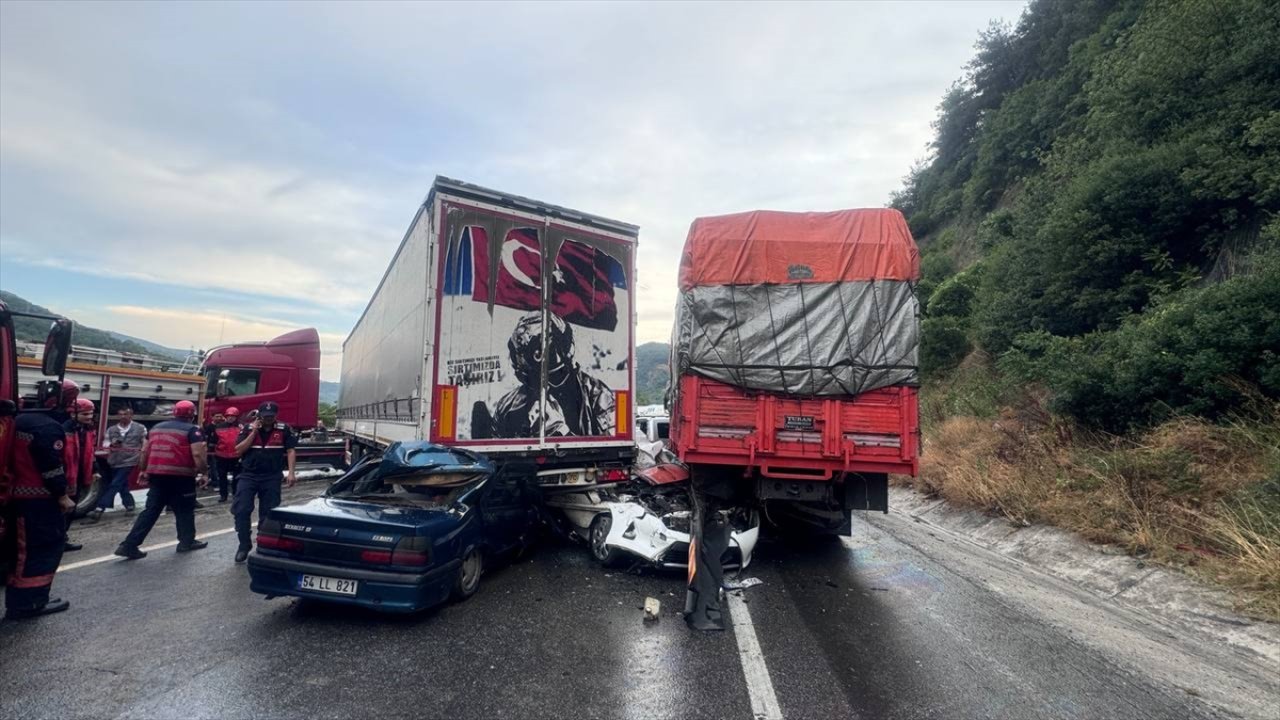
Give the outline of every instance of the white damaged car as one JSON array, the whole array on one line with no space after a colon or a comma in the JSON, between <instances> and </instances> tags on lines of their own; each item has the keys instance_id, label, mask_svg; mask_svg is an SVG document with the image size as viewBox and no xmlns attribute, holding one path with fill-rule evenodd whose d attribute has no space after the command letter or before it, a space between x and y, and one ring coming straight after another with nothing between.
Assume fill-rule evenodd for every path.
<instances>
[{"instance_id":1,"label":"white damaged car","mask_svg":"<svg viewBox=\"0 0 1280 720\"><path fill-rule=\"evenodd\" d=\"M587 542L595 558L607 567L619 567L631 563L667 568L687 568L692 512L692 502L687 471L680 465L658 465L641 472L629 481L615 484L603 484L581 489L562 488L546 495L545 506L558 511L568 532ZM731 526L729 546L721 560L725 568L744 568L748 566L759 535L759 514L754 510L735 507L716 511Z\"/></svg>"}]
</instances>

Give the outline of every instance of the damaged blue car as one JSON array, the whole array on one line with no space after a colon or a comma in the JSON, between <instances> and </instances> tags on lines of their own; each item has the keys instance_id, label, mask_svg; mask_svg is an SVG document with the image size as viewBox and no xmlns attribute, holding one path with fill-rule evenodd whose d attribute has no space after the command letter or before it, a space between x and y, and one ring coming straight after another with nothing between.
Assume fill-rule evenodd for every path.
<instances>
[{"instance_id":1,"label":"damaged blue car","mask_svg":"<svg viewBox=\"0 0 1280 720\"><path fill-rule=\"evenodd\" d=\"M259 530L256 549L247 560L252 590L270 597L288 596L355 605L391 612L414 612L452 599L464 600L476 592L487 564L505 555L518 554L531 540L539 517L526 479L499 473L489 459L466 450L421 442L393 443L381 457L369 458L354 467L318 499L271 510Z\"/></svg>"}]
</instances>

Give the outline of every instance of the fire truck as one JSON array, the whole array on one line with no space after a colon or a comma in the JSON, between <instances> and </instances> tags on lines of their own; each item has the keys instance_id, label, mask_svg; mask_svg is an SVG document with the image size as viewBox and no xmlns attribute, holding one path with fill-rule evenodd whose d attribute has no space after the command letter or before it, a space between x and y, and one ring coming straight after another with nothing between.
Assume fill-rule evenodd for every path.
<instances>
[{"instance_id":1,"label":"fire truck","mask_svg":"<svg viewBox=\"0 0 1280 720\"><path fill-rule=\"evenodd\" d=\"M72 323L64 318L12 311L0 300L0 547L6 547L8 528L5 523L8 515L5 507L10 499L11 470L10 465L15 443L14 427L20 406L18 353L13 317L31 317L53 321L41 354L41 362L36 369L42 379L36 389L37 406L42 408L44 399L52 392L59 392L71 343ZM0 584L7 576L7 553L0 553Z\"/></svg>"},{"instance_id":2,"label":"fire truck","mask_svg":"<svg viewBox=\"0 0 1280 720\"><path fill-rule=\"evenodd\" d=\"M149 428L165 420L172 419L174 406L178 401L189 400L200 405L204 397L205 380L199 371L199 360L193 356L184 361L167 360L145 355L78 346L72 346L66 359L64 377L80 387L80 397L92 400L97 407L97 432L100 440L123 408L131 408L134 413L134 420ZM22 406L38 406L42 383L49 379L41 372L45 347L30 343L15 343L18 403ZM108 474L105 462L106 450L98 447L98 472L90 484L80 486L73 516L80 517L92 510L104 488L103 480ZM135 473L129 482L131 491L145 487Z\"/></svg>"}]
</instances>

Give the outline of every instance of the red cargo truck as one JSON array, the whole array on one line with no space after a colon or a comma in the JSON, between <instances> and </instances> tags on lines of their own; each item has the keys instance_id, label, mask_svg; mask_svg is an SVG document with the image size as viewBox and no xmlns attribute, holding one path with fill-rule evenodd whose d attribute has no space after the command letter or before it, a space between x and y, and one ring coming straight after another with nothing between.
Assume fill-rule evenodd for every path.
<instances>
[{"instance_id":1,"label":"red cargo truck","mask_svg":"<svg viewBox=\"0 0 1280 720\"><path fill-rule=\"evenodd\" d=\"M887 474L917 474L919 445L917 356L919 315L914 287L919 275L918 251L902 215L895 210L871 209L816 213L755 212L699 219L692 225L681 260L679 301L672 346L671 438L679 456L695 474L730 487L735 497L756 502L775 525L849 534L851 509L887 511Z\"/></svg>"}]
</instances>

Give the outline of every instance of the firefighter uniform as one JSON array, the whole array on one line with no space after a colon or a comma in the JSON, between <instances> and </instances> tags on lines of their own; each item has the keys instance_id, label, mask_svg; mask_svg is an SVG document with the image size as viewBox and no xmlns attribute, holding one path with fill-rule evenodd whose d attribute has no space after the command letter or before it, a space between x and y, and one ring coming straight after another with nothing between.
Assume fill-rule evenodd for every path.
<instances>
[{"instance_id":1,"label":"firefighter uniform","mask_svg":"<svg viewBox=\"0 0 1280 720\"><path fill-rule=\"evenodd\" d=\"M215 461L214 470L220 500L226 500L229 494L235 495L235 475L239 472L240 463L236 450L236 445L242 430L241 424L231 421L226 421L216 426L215 437L210 439L211 443L216 437L216 446L214 452Z\"/></svg>"},{"instance_id":2,"label":"firefighter uniform","mask_svg":"<svg viewBox=\"0 0 1280 720\"><path fill-rule=\"evenodd\" d=\"M70 604L59 599L50 599L50 589L64 549L65 521L59 501L66 495L67 483L64 463L65 433L60 424L45 413L31 412L18 415L13 426L15 441L13 451L11 496L6 519L12 528L11 547L7 548L13 559L6 589L6 616L10 618L30 617L66 609Z\"/></svg>"},{"instance_id":3,"label":"firefighter uniform","mask_svg":"<svg viewBox=\"0 0 1280 720\"><path fill-rule=\"evenodd\" d=\"M73 501L78 501L81 493L86 492L92 487L95 463L96 433L93 429L82 424L74 416L63 425L65 435L64 464L67 481L66 495ZM67 537L65 551L81 550L81 545L73 543ZM65 527L69 532L73 517L69 512L66 516Z\"/></svg>"},{"instance_id":4,"label":"firefighter uniform","mask_svg":"<svg viewBox=\"0 0 1280 720\"><path fill-rule=\"evenodd\" d=\"M195 540L196 477L198 470L193 446L205 442L202 432L195 424L180 419L174 419L157 424L149 432L147 448L142 462L149 484L149 491L144 509L136 519L130 533L117 549L115 554L133 559L146 555L137 549L144 541L165 507L169 507L174 514L179 544L176 550L185 552L205 546Z\"/></svg>"},{"instance_id":5,"label":"firefighter uniform","mask_svg":"<svg viewBox=\"0 0 1280 720\"><path fill-rule=\"evenodd\" d=\"M279 505L281 500L283 474L287 467L288 452L296 447L297 440L293 430L283 423L274 423L255 432L251 426L247 426L240 432L237 444L254 435L253 444L241 456L240 470L236 477L237 487L231 508L239 541L238 560L251 549L250 519L257 496L259 527L269 510Z\"/></svg>"}]
</instances>

